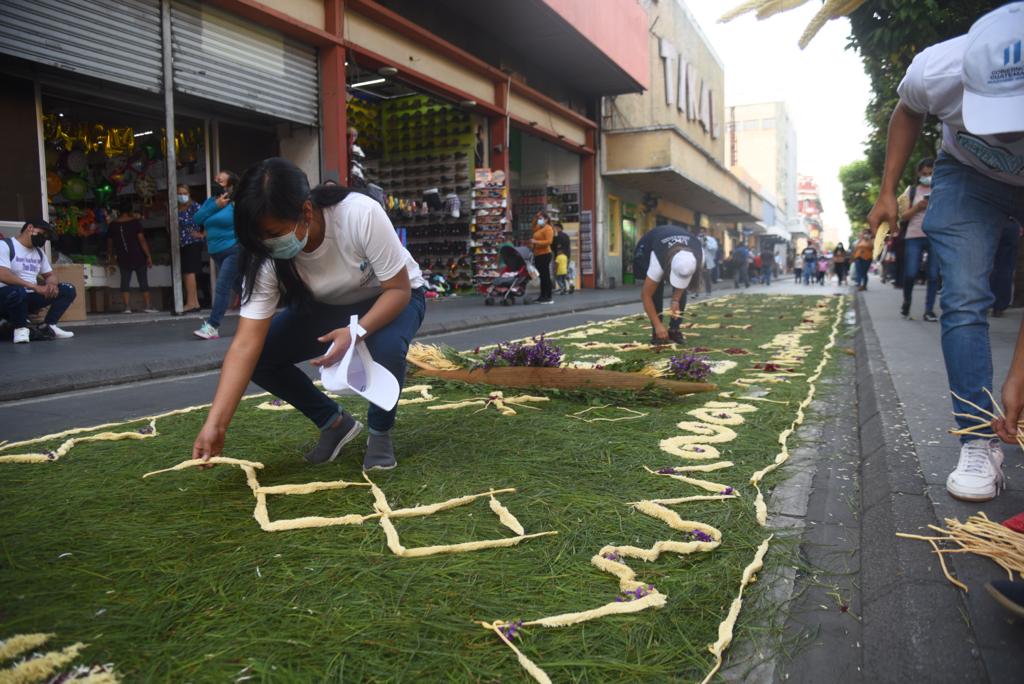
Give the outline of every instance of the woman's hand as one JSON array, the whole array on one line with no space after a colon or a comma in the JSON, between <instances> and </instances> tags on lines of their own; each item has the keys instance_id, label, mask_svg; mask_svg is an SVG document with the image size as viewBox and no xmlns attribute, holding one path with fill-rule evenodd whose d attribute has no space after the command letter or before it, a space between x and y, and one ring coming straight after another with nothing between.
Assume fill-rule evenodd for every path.
<instances>
[{"instance_id":1,"label":"woman's hand","mask_svg":"<svg viewBox=\"0 0 1024 684\"><path fill-rule=\"evenodd\" d=\"M351 334L348 327L336 329L317 339L318 342L329 344L333 343L334 347L327 354L312 361L312 365L318 367L329 367L340 361L348 349L349 345L352 343Z\"/></svg>"},{"instance_id":2,"label":"woman's hand","mask_svg":"<svg viewBox=\"0 0 1024 684\"><path fill-rule=\"evenodd\" d=\"M225 193L216 198L215 202L219 208L223 208L229 204L231 200L230 195Z\"/></svg>"},{"instance_id":3,"label":"woman's hand","mask_svg":"<svg viewBox=\"0 0 1024 684\"><path fill-rule=\"evenodd\" d=\"M226 431L223 429L206 422L194 442L192 458L196 460L208 461L211 457L220 456L223 449ZM201 466L204 467L213 467L211 466Z\"/></svg>"}]
</instances>

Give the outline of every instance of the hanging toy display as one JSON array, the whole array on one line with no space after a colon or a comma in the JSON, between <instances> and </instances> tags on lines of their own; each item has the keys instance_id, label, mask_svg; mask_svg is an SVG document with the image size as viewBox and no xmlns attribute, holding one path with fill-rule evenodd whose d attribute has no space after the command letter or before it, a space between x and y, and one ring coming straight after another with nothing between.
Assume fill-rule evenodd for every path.
<instances>
[{"instance_id":1,"label":"hanging toy display","mask_svg":"<svg viewBox=\"0 0 1024 684\"><path fill-rule=\"evenodd\" d=\"M109 180L105 179L101 179L99 183L93 188L93 194L97 204L104 206L109 205L114 193L114 189Z\"/></svg>"},{"instance_id":2,"label":"hanging toy display","mask_svg":"<svg viewBox=\"0 0 1024 684\"><path fill-rule=\"evenodd\" d=\"M69 200L76 201L84 199L88 190L88 186L85 180L78 176L73 176L63 180L63 186L62 193L65 198Z\"/></svg>"},{"instance_id":3,"label":"hanging toy display","mask_svg":"<svg viewBox=\"0 0 1024 684\"><path fill-rule=\"evenodd\" d=\"M143 200L144 206L150 206L157 191L157 185L154 179L147 176L136 178L135 185L135 191Z\"/></svg>"},{"instance_id":4,"label":"hanging toy display","mask_svg":"<svg viewBox=\"0 0 1024 684\"><path fill-rule=\"evenodd\" d=\"M59 174L54 171L48 171L46 175L47 195L52 197L60 192L63 186L63 182Z\"/></svg>"},{"instance_id":5,"label":"hanging toy display","mask_svg":"<svg viewBox=\"0 0 1024 684\"><path fill-rule=\"evenodd\" d=\"M86 169L87 165L86 157L84 152L78 149L75 149L68 153L65 160L65 164L68 170L73 173L80 173Z\"/></svg>"}]
</instances>

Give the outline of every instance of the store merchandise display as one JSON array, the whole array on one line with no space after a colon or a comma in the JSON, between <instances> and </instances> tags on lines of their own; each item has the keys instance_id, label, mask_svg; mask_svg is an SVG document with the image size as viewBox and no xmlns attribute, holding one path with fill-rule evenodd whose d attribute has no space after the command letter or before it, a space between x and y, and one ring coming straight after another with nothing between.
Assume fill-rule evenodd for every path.
<instances>
[{"instance_id":1,"label":"store merchandise display","mask_svg":"<svg viewBox=\"0 0 1024 684\"><path fill-rule=\"evenodd\" d=\"M476 170L471 209L473 214L471 227L472 235L471 243L474 281L478 288L486 288L494 278L498 277L500 271L498 253L502 244L508 242L511 237L508 227L508 191L504 172L485 169Z\"/></svg>"},{"instance_id":2,"label":"store merchandise display","mask_svg":"<svg viewBox=\"0 0 1024 684\"><path fill-rule=\"evenodd\" d=\"M411 95L378 103L353 96L348 103L349 122L360 130L356 139L350 141L350 183L373 191L378 187L384 205L404 244L419 264L429 283L428 292L431 297L444 296L473 286L473 271L470 255L471 227L464 210L470 203L474 137L469 114L455 106L439 102L426 95Z\"/></svg>"},{"instance_id":3,"label":"store merchandise display","mask_svg":"<svg viewBox=\"0 0 1024 684\"><path fill-rule=\"evenodd\" d=\"M515 192L514 199L515 234L518 239L527 240L531 237L533 219L538 212L543 211L548 214L552 221L575 223L580 222L579 185L565 185L561 186L550 186L543 188L525 188Z\"/></svg>"}]
</instances>

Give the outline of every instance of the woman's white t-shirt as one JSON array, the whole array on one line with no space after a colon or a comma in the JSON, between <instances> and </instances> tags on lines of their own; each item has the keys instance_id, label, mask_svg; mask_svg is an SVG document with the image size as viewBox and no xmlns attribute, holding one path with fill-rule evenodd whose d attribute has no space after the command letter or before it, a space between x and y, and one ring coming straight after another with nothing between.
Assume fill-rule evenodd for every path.
<instances>
[{"instance_id":1,"label":"woman's white t-shirt","mask_svg":"<svg viewBox=\"0 0 1024 684\"><path fill-rule=\"evenodd\" d=\"M293 260L299 275L311 292L315 301L335 305L353 304L375 297L383 291L380 282L395 277L402 269L406 268L412 289L425 286L421 271L409 252L403 247L388 217L380 204L366 195L351 192L341 203L323 209L325 233L323 243L313 252L300 252ZM273 316L279 303L280 294L273 260L267 260L260 269L250 298L242 305L240 316L252 319L265 319Z\"/></svg>"}]
</instances>

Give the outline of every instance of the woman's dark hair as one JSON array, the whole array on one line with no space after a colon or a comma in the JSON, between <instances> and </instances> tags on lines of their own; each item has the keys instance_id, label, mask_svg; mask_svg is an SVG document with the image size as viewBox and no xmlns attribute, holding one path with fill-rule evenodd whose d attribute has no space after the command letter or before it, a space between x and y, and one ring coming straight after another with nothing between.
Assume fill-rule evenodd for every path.
<instances>
[{"instance_id":1,"label":"woman's dark hair","mask_svg":"<svg viewBox=\"0 0 1024 684\"><path fill-rule=\"evenodd\" d=\"M234 195L235 232L242 249L240 255L240 270L243 275L243 303L251 298L257 275L265 262L272 257L264 244L261 224L265 218L298 221L301 217L303 205L308 198L318 210L338 204L350 193L349 189L339 185L321 185L311 189L306 174L293 163L280 157L266 159L247 169L238 181ZM286 259L274 259L275 272L284 303L291 306L303 307L312 301L312 293L300 277L293 261Z\"/></svg>"},{"instance_id":2,"label":"woman's dark hair","mask_svg":"<svg viewBox=\"0 0 1024 684\"><path fill-rule=\"evenodd\" d=\"M232 171L225 169L221 169L219 173L223 173L227 175L229 180L229 187L233 189L237 192L240 180L237 174Z\"/></svg>"},{"instance_id":3,"label":"woman's dark hair","mask_svg":"<svg viewBox=\"0 0 1024 684\"><path fill-rule=\"evenodd\" d=\"M934 167L935 163L935 158L922 158L918 163L916 167L916 171L919 172L926 167Z\"/></svg>"},{"instance_id":4,"label":"woman's dark hair","mask_svg":"<svg viewBox=\"0 0 1024 684\"><path fill-rule=\"evenodd\" d=\"M843 243L839 242L836 247L834 251L835 252L844 252L845 254L845 249Z\"/></svg>"}]
</instances>

